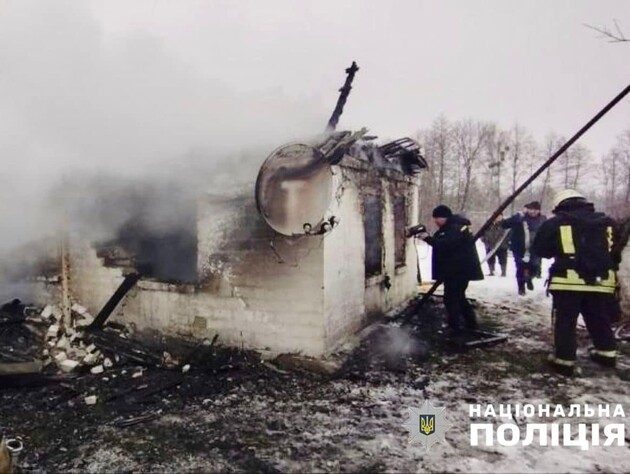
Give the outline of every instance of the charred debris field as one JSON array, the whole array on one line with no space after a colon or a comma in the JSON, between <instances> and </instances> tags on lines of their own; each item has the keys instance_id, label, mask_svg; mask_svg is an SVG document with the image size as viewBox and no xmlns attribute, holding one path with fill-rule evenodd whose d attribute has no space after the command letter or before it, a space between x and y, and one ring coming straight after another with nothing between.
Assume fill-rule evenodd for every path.
<instances>
[{"instance_id":1,"label":"charred debris field","mask_svg":"<svg viewBox=\"0 0 630 474\"><path fill-rule=\"evenodd\" d=\"M265 360L258 353L222 347L218 339L202 344L181 344L170 353L157 343L137 342L125 327L109 324L96 335L76 335L89 350L92 343L107 362L102 371L83 367L64 374L48 364L39 376L4 378L0 399L0 428L6 436L21 438L25 447L20 459L20 470L111 472L174 470L281 472L290 471L373 471L435 469L441 466L407 445L407 435L403 425L406 408L430 397L445 405L502 401L514 394L504 387L506 378L522 380L521 396L547 398L558 403L571 401L567 391L562 401L554 387L568 383L564 379L544 372L545 342L535 319L517 328L508 323L517 311L508 307L477 305L485 326L505 331L515 341L463 352L442 343L442 303L435 299L418 311L416 300L395 320L374 324L362 333L360 343L324 363L297 356L286 356ZM0 326L3 351L1 361L31 358L45 348L51 325L36 319ZM624 384L629 374L621 367L615 383ZM584 380L610 376L586 370ZM456 433L451 447L462 449L460 434ZM432 454L445 460L445 452Z\"/></svg>"}]
</instances>

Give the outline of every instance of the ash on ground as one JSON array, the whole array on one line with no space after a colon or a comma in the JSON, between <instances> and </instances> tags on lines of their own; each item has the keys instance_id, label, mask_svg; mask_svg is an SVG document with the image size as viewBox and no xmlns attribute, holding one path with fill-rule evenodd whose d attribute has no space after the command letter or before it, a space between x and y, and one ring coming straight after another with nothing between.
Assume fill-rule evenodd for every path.
<instances>
[{"instance_id":1,"label":"ash on ground","mask_svg":"<svg viewBox=\"0 0 630 474\"><path fill-rule=\"evenodd\" d=\"M97 374L82 363L69 374L50 369L53 380L43 385L4 388L0 393L0 428L6 436L21 437L26 447L20 461L22 469L93 472L174 471L339 472L431 471L440 472L513 472L517 465L520 471L569 472L627 472L630 468L627 448L599 446L583 452L577 447L470 447L468 403L489 403L622 403L627 412L630 408L630 385L629 348L623 345L619 369L605 372L586 360L587 334L582 330L580 360L585 372L581 378L569 379L549 373L544 362L551 343L549 303L541 289L517 300L511 287L495 278L471 286L482 325L508 334L508 343L461 352L445 344L442 332L444 316L439 297L419 309L416 301L398 318L373 325L362 333L359 345L323 364L291 356L265 361L256 353L220 347L220 340L201 346L185 347L166 362L155 347L124 345L115 349L128 353ZM438 443L427 452L420 446L408 443L408 434L403 425L407 418L407 407L419 407L427 398L437 407L445 407L449 427L445 443ZM10 340L24 350L38 340L46 346L46 336L37 337L20 325L0 333L4 345ZM104 330L125 341L121 327ZM100 358L109 358L106 341L101 341ZM77 348L89 349L88 339Z\"/></svg>"}]
</instances>

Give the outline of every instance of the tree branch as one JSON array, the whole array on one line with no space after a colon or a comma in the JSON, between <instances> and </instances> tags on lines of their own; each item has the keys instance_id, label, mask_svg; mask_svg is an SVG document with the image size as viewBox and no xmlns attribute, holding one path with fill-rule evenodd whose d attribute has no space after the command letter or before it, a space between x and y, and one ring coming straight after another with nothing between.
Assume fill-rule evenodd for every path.
<instances>
[{"instance_id":1,"label":"tree branch","mask_svg":"<svg viewBox=\"0 0 630 474\"><path fill-rule=\"evenodd\" d=\"M591 29L599 33L601 37L607 39L610 43L630 42L630 38L626 37L621 29L617 20L613 20L614 27L614 31L609 28L605 26L601 27L596 27L588 24L584 24L587 28Z\"/></svg>"}]
</instances>

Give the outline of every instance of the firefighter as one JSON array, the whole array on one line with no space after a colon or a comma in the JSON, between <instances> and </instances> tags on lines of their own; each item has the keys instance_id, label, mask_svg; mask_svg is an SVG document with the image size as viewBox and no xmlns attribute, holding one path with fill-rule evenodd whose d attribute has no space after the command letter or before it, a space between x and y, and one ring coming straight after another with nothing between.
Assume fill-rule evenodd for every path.
<instances>
[{"instance_id":1,"label":"firefighter","mask_svg":"<svg viewBox=\"0 0 630 474\"><path fill-rule=\"evenodd\" d=\"M568 189L559 192L554 199L554 216L540 227L533 244L533 250L542 257L555 259L549 274L548 288L553 297L554 337L555 352L549 356L549 362L556 371L565 375L575 375L579 373L576 363L576 324L578 316L582 315L594 346L589 352L591 359L601 365L614 368L616 361L616 343L611 327L608 306L616 286L616 270L620 259L612 249L616 223L603 213L595 212L594 206L579 192Z\"/></svg>"},{"instance_id":2,"label":"firefighter","mask_svg":"<svg viewBox=\"0 0 630 474\"><path fill-rule=\"evenodd\" d=\"M534 201L525 205L524 210L501 222L501 226L505 229L511 229L511 234L510 247L512 252L516 268L516 276L518 291L519 295L526 295L526 288L530 291L534 289L533 281L533 277L538 273L540 265L540 257L531 251L531 246L535 238L536 233L546 218L541 212L541 207L539 201Z\"/></svg>"},{"instance_id":3,"label":"firefighter","mask_svg":"<svg viewBox=\"0 0 630 474\"><path fill-rule=\"evenodd\" d=\"M482 280L483 276L473 236L470 229L471 222L463 216L453 214L451 209L444 205L439 205L433 211L432 215L438 230L431 236L423 229L417 236L432 246L432 270L433 278L444 283L444 300L450 337L455 340L462 337L465 331L473 331L477 329L477 322L474 309L466 297L466 291L470 281L475 280Z\"/></svg>"}]
</instances>

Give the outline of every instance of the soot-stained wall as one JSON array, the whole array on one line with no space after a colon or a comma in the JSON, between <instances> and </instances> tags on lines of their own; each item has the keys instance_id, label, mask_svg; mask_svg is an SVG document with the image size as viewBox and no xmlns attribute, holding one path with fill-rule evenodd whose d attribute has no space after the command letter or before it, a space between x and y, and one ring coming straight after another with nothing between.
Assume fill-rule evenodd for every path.
<instances>
[{"instance_id":1,"label":"soot-stained wall","mask_svg":"<svg viewBox=\"0 0 630 474\"><path fill-rule=\"evenodd\" d=\"M348 337L366 324L370 314L382 314L402 305L416 294L416 275L415 254L408 239L404 264L396 247L394 205L397 196L405 196L407 225L417 224L418 189L416 179L393 171L379 171L358 160L347 159L342 166L332 166L336 193L328 215L337 217L339 223L328 235L284 237L271 230L256 210L253 188L243 188L230 195L215 196L208 194L197 200L195 218L195 283L177 284L145 278L131 291L112 317L123 322L132 323L139 329L158 329L168 334L196 338L211 337L218 332L221 343L274 352L299 352L306 355L321 356L333 350ZM124 269L107 266L90 245L75 241L71 254L71 285L74 298L96 313L122 281ZM382 239L381 269L373 275L366 275L365 249L366 245L364 216L366 191L380 195Z\"/></svg>"}]
</instances>

